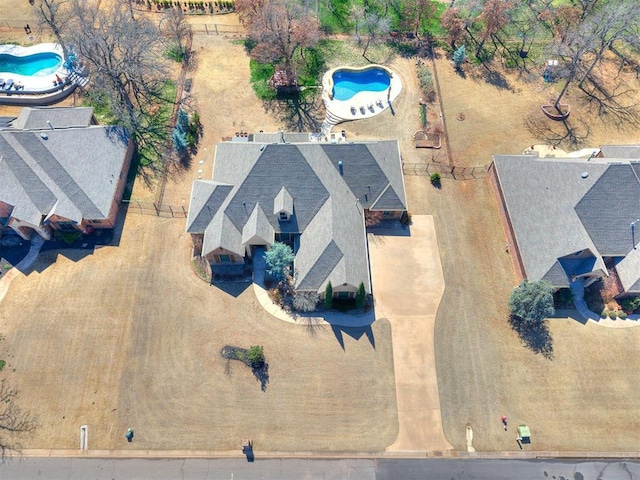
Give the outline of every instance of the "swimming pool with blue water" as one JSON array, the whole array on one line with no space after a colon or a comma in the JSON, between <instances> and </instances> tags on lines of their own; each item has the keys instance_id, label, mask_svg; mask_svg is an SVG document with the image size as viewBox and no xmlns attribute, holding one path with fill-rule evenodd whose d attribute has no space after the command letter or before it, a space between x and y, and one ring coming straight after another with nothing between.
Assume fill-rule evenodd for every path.
<instances>
[{"instance_id":1,"label":"swimming pool with blue water","mask_svg":"<svg viewBox=\"0 0 640 480\"><path fill-rule=\"evenodd\" d=\"M339 70L333 73L333 98L342 101L348 100L358 93L365 91L381 92L387 90L390 85L390 77L387 71L379 68L371 68L364 70L357 71Z\"/></svg>"},{"instance_id":2,"label":"swimming pool with blue water","mask_svg":"<svg viewBox=\"0 0 640 480\"><path fill-rule=\"evenodd\" d=\"M62 57L56 53L50 52L43 52L30 55L22 56L16 56L8 54L0 54L0 75L14 74L28 76L45 76L55 73L62 64Z\"/></svg>"}]
</instances>

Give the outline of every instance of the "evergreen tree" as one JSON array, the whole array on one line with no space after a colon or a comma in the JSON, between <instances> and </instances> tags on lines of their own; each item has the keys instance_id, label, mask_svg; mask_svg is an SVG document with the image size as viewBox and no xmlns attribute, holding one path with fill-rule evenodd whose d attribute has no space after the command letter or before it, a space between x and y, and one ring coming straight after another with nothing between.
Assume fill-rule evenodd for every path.
<instances>
[{"instance_id":1,"label":"evergreen tree","mask_svg":"<svg viewBox=\"0 0 640 480\"><path fill-rule=\"evenodd\" d=\"M333 304L333 289L331 283L332 282L329 282L326 287L325 291L324 302L326 308L332 308Z\"/></svg>"},{"instance_id":2,"label":"evergreen tree","mask_svg":"<svg viewBox=\"0 0 640 480\"><path fill-rule=\"evenodd\" d=\"M466 58L466 49L464 44L457 48L454 52L452 58L456 69L460 69L462 65Z\"/></svg>"},{"instance_id":3,"label":"evergreen tree","mask_svg":"<svg viewBox=\"0 0 640 480\"><path fill-rule=\"evenodd\" d=\"M553 293L555 288L547 281L532 281L524 280L521 284L512 291L508 304L511 314L522 321L533 324L542 322L548 317L552 316L555 312Z\"/></svg>"},{"instance_id":4,"label":"evergreen tree","mask_svg":"<svg viewBox=\"0 0 640 480\"><path fill-rule=\"evenodd\" d=\"M266 269L267 277L277 282L282 281L285 277L286 270L293 262L295 257L292 250L287 244L276 242L271 245L270 250L265 253Z\"/></svg>"},{"instance_id":5,"label":"evergreen tree","mask_svg":"<svg viewBox=\"0 0 640 480\"><path fill-rule=\"evenodd\" d=\"M357 308L364 308L366 304L366 295L365 288L363 282L361 282L359 286L356 294L356 298L355 300Z\"/></svg>"}]
</instances>

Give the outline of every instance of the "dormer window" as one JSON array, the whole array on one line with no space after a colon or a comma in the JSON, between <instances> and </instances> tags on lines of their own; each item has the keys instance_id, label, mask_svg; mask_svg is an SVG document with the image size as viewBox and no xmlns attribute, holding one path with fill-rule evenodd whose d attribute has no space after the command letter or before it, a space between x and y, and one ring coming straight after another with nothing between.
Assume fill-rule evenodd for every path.
<instances>
[{"instance_id":1,"label":"dormer window","mask_svg":"<svg viewBox=\"0 0 640 480\"><path fill-rule=\"evenodd\" d=\"M284 186L281 189L274 199L274 208L273 213L278 215L279 221L288 221L293 213L293 198Z\"/></svg>"}]
</instances>

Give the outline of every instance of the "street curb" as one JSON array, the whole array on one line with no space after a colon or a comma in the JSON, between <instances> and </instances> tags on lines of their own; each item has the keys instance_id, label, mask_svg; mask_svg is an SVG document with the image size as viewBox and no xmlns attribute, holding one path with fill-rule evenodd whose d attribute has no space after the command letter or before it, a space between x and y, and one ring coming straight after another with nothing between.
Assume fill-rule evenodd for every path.
<instances>
[{"instance_id":1,"label":"street curb","mask_svg":"<svg viewBox=\"0 0 640 480\"><path fill-rule=\"evenodd\" d=\"M254 452L255 459L308 459L312 460L329 459L418 459L435 458L463 460L468 459L481 459L494 460L499 459L522 460L545 459L593 460L626 459L635 460L640 459L640 452L576 452L542 451L466 452L465 451L408 451L386 452ZM167 459L174 458L197 459L232 459L245 457L241 450L223 451L196 450L192 451L180 450L65 450L43 449L28 449L17 451L17 456L24 458L102 458L109 459L128 458Z\"/></svg>"}]
</instances>

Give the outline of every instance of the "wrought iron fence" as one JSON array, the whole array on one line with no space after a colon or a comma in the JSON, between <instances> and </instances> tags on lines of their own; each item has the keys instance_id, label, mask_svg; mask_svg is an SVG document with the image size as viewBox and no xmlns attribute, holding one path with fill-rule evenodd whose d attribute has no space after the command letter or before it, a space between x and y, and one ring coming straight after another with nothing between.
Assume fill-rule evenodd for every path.
<instances>
[{"instance_id":1,"label":"wrought iron fence","mask_svg":"<svg viewBox=\"0 0 640 480\"><path fill-rule=\"evenodd\" d=\"M188 210L183 206L175 206L153 202L148 202L137 200L123 200L123 203L129 206L128 212L137 213L169 218L186 218L188 214Z\"/></svg>"},{"instance_id":2,"label":"wrought iron fence","mask_svg":"<svg viewBox=\"0 0 640 480\"><path fill-rule=\"evenodd\" d=\"M428 176L434 173L439 173L442 177L460 180L471 179L477 179L486 177L489 169L489 165L466 167L445 165L437 163L403 163L403 172L405 175L422 176Z\"/></svg>"}]
</instances>

